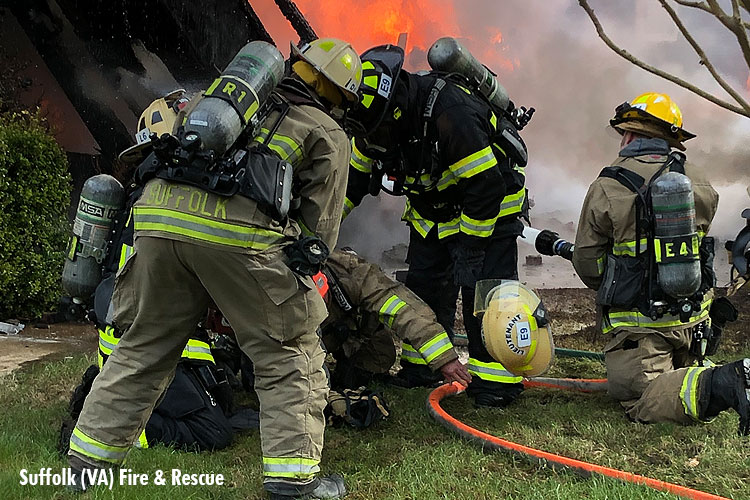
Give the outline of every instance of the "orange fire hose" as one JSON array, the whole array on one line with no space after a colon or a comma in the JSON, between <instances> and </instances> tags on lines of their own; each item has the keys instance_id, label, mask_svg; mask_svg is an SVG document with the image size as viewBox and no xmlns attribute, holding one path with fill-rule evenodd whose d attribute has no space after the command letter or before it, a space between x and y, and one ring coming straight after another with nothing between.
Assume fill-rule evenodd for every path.
<instances>
[{"instance_id":1,"label":"orange fire hose","mask_svg":"<svg viewBox=\"0 0 750 500\"><path fill-rule=\"evenodd\" d=\"M593 472L627 482L644 485L657 490L665 491L694 500L729 500L729 499L683 486L574 459L532 448L496 437L478 430L454 418L441 408L440 401L445 397L455 395L465 390L460 384L455 382L437 387L430 393L427 404L428 412L442 425L464 438L480 445L483 450L505 451L520 455L542 465L548 465L557 470L561 469L571 471L589 478ZM554 379L538 379L524 382L525 387L549 387L590 392L594 390L605 390L606 380ZM582 386L588 390L579 388L569 381L584 382Z\"/></svg>"}]
</instances>

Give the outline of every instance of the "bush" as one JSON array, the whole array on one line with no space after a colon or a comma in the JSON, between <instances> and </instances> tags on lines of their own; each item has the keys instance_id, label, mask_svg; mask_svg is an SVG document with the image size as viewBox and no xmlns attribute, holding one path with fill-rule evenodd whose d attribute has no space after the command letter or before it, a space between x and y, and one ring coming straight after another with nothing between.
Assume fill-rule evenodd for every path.
<instances>
[{"instance_id":1,"label":"bush","mask_svg":"<svg viewBox=\"0 0 750 500\"><path fill-rule=\"evenodd\" d=\"M61 294L61 273L68 230L66 214L70 202L71 182L65 153L49 134L40 120L27 113L0 115L0 321L11 317L36 318L53 306Z\"/></svg>"}]
</instances>

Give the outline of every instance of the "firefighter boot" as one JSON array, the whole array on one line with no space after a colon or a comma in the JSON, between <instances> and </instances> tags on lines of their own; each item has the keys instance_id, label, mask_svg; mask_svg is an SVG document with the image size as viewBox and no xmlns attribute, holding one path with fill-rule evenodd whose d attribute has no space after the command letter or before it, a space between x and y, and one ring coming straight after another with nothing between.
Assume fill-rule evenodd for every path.
<instances>
[{"instance_id":1,"label":"firefighter boot","mask_svg":"<svg viewBox=\"0 0 750 500\"><path fill-rule=\"evenodd\" d=\"M95 466L86 462L75 456L69 454L68 459L69 465L74 482L65 486L67 490L74 493L82 493L94 485L91 481L93 481L95 476L89 471L96 469L104 468L99 466Z\"/></svg>"},{"instance_id":2,"label":"firefighter boot","mask_svg":"<svg viewBox=\"0 0 750 500\"><path fill-rule=\"evenodd\" d=\"M416 365L412 363L404 363L400 371L390 380L391 384L400 387L408 388L423 387L437 387L442 381L442 375L436 372L432 372L428 366L424 365Z\"/></svg>"},{"instance_id":3,"label":"firefighter boot","mask_svg":"<svg viewBox=\"0 0 750 500\"><path fill-rule=\"evenodd\" d=\"M474 376L465 393L474 400L474 406L479 408L484 407L504 408L510 404L520 395L524 388L522 383L502 383L486 381Z\"/></svg>"},{"instance_id":4,"label":"firefighter boot","mask_svg":"<svg viewBox=\"0 0 750 500\"><path fill-rule=\"evenodd\" d=\"M337 474L333 474L328 476L317 478L309 482L303 483L291 481L280 481L270 480L264 481L264 489L270 493L270 500L314 500L337 499L344 498L347 493L343 477Z\"/></svg>"},{"instance_id":5,"label":"firefighter boot","mask_svg":"<svg viewBox=\"0 0 750 500\"><path fill-rule=\"evenodd\" d=\"M702 418L708 419L718 415L721 411L732 408L740 415L738 434L746 436L750 433L750 358L746 358L713 369L710 374L708 403Z\"/></svg>"}]
</instances>

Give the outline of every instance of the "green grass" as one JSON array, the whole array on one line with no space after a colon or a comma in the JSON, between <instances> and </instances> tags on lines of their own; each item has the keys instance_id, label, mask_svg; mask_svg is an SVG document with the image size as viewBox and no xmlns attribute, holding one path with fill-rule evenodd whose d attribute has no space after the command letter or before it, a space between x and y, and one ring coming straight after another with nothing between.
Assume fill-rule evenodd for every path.
<instances>
[{"instance_id":1,"label":"green grass","mask_svg":"<svg viewBox=\"0 0 750 500\"><path fill-rule=\"evenodd\" d=\"M322 466L323 472L340 472L347 478L352 500L457 499L600 499L615 500L676 498L669 494L600 477L586 478L537 466L521 458L503 453L482 453L475 445L465 442L431 420L424 407L428 391L390 388L385 389L393 417L368 430L328 429ZM686 427L664 424L649 426L629 423L616 404L604 396L536 389L528 390L518 402L506 410L476 410L460 395L443 402L447 412L484 431L523 444L608 466L684 485L738 500L750 499L750 439L736 437L737 415L730 411L711 424ZM0 498L236 499L261 499L260 445L257 432L241 436L229 450L195 455L162 447L132 451L125 466L139 473L179 468L188 473L214 472L226 475L229 487L116 487L113 491L97 489L77 498L56 487L19 486L19 469L59 468L67 465L54 450L60 423L70 391L93 358L80 355L72 359L37 364L1 379L0 402ZM600 362L561 358L551 375L603 376L604 372Z\"/></svg>"}]
</instances>

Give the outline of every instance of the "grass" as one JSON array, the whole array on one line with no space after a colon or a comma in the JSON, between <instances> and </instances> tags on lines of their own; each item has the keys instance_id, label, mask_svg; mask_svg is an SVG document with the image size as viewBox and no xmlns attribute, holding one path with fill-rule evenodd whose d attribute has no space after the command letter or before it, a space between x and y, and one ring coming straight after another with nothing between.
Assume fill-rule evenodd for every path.
<instances>
[{"instance_id":1,"label":"grass","mask_svg":"<svg viewBox=\"0 0 750 500\"><path fill-rule=\"evenodd\" d=\"M347 478L352 500L459 499L607 499L671 499L675 496L601 477L582 478L573 474L535 466L526 460L503 453L482 453L477 447L456 437L430 419L424 407L428 390L407 390L387 387L385 391L392 410L392 417L370 429L359 432L348 428L327 429L322 471L342 473ZM517 403L505 410L474 409L462 395L446 400L443 405L449 413L484 431L523 444L608 466L684 485L738 500L750 500L750 468L749 439L736 437L737 415L730 411L711 424L686 427L667 424L649 426L629 423L617 405L605 396L535 389L527 391ZM178 468L187 473L222 472L228 479L229 487L188 487L170 486L116 487L113 491L97 489L77 498L58 488L19 486L19 470L25 468L32 472L42 467L61 468L67 465L55 452L58 431L70 391L94 357L79 355L71 359L36 364L0 379L0 498L163 499L259 499L261 479L259 434L242 435L227 451L201 454L178 452L166 447L132 451L125 466L139 473ZM560 358L551 375L604 376L603 366L595 361Z\"/></svg>"}]
</instances>

